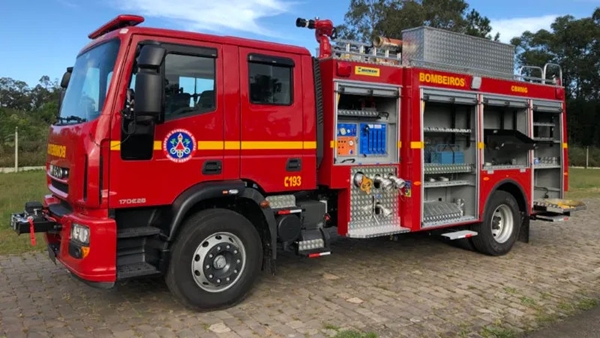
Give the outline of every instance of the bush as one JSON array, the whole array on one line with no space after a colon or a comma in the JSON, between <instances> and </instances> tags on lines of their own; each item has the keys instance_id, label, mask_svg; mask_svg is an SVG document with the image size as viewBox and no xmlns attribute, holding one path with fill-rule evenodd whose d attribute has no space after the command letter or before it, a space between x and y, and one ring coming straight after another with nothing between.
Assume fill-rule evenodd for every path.
<instances>
[{"instance_id":1,"label":"bush","mask_svg":"<svg viewBox=\"0 0 600 338\"><path fill-rule=\"evenodd\" d=\"M570 147L568 151L569 161L570 166L580 166L582 167L586 165L586 147L575 147ZM589 147L589 152L588 165L591 167L600 167L600 148L596 147Z\"/></svg>"}]
</instances>

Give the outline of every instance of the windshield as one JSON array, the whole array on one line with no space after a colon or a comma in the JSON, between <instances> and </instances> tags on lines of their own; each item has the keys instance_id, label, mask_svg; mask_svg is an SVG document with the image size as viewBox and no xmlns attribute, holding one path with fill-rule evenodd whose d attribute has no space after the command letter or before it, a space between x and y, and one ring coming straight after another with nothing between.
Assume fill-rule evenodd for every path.
<instances>
[{"instance_id":1,"label":"windshield","mask_svg":"<svg viewBox=\"0 0 600 338\"><path fill-rule=\"evenodd\" d=\"M102 111L119 48L121 40L115 39L97 46L77 57L69 83L67 87L60 111L59 124L74 123L79 123L93 120L97 118Z\"/></svg>"}]
</instances>

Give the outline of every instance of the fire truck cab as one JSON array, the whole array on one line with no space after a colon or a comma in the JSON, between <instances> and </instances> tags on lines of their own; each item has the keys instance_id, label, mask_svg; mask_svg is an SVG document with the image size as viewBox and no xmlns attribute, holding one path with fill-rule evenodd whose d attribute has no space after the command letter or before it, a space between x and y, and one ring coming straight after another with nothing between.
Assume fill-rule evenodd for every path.
<instances>
[{"instance_id":1,"label":"fire truck cab","mask_svg":"<svg viewBox=\"0 0 600 338\"><path fill-rule=\"evenodd\" d=\"M246 297L262 268L273 267L278 252L282 250L313 258L331 254L329 227L335 227L338 236L366 238L424 231L442 235L465 247L489 255L505 255L517 240L528 241L530 220L565 221L572 212L586 208L583 203L563 199L568 186L568 172L565 105L559 65L523 68L540 72L539 78L514 74L514 48L510 45L426 27L404 30L401 41L380 37L369 43L338 40L332 21L297 19L296 26L314 30L319 47L315 57L305 48L252 40L138 26L145 19L134 15L120 15L89 35L91 40L62 78L63 94L58 122L50 127L47 167L48 194L42 202L27 202L24 212L11 215L11 226L19 233L44 232L50 259L65 266L77 278L95 287L112 287L121 280L164 274L169 289L182 304L198 310L218 309L235 305ZM546 79L553 68L558 77Z\"/></svg>"}]
</instances>

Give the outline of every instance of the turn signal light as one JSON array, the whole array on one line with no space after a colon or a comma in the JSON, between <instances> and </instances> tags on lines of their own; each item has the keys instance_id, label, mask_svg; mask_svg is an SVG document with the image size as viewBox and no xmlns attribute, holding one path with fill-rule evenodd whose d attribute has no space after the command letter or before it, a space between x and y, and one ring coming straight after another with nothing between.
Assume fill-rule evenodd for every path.
<instances>
[{"instance_id":1,"label":"turn signal light","mask_svg":"<svg viewBox=\"0 0 600 338\"><path fill-rule=\"evenodd\" d=\"M336 73L338 76L343 77L349 77L351 74L351 68L352 70L351 64L350 64L346 62L338 62L337 64Z\"/></svg>"}]
</instances>

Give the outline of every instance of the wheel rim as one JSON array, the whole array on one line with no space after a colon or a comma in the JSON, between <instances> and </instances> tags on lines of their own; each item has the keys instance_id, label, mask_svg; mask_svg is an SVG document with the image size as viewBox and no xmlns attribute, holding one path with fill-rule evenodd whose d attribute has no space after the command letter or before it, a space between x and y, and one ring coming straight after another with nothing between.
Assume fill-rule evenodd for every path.
<instances>
[{"instance_id":1,"label":"wheel rim","mask_svg":"<svg viewBox=\"0 0 600 338\"><path fill-rule=\"evenodd\" d=\"M499 243L503 243L507 241L511 236L513 232L514 226L514 221L513 214L511 209L508 205L504 205L504 204L497 207L494 212L492 216L491 224L492 228L492 235L495 241Z\"/></svg>"},{"instance_id":2,"label":"wheel rim","mask_svg":"<svg viewBox=\"0 0 600 338\"><path fill-rule=\"evenodd\" d=\"M242 241L236 236L230 233L220 232L212 235L202 241L195 251L192 257L191 270L194 279L197 285L202 289L209 292L222 292L232 287L238 281L246 263L246 253Z\"/></svg>"}]
</instances>

